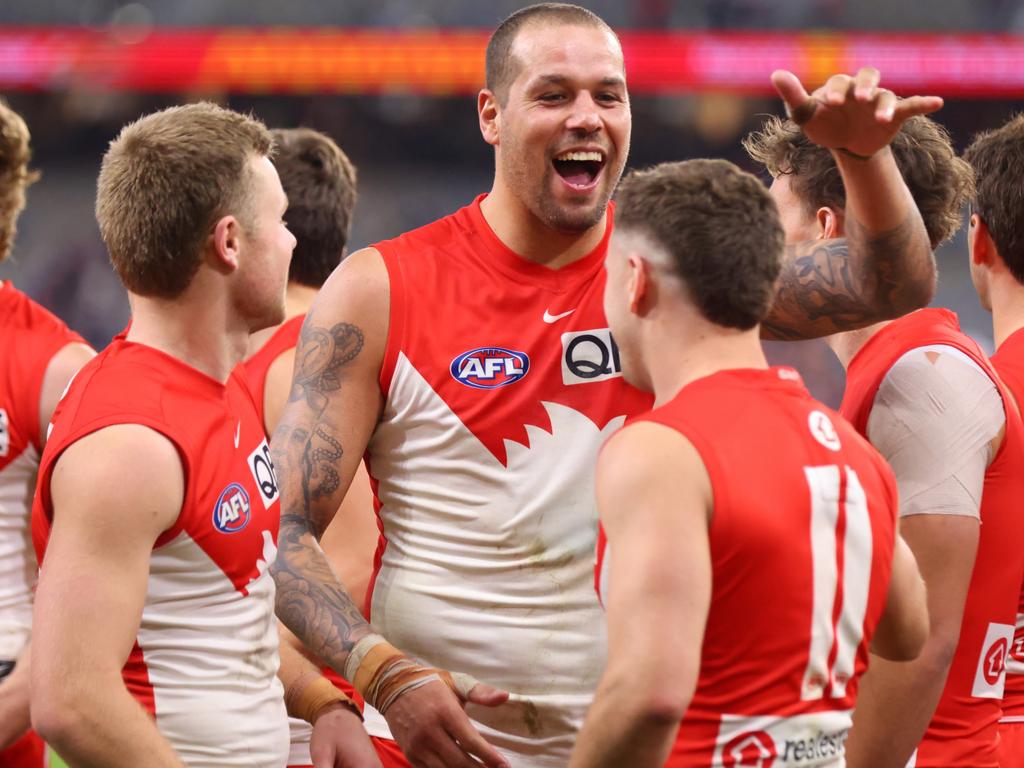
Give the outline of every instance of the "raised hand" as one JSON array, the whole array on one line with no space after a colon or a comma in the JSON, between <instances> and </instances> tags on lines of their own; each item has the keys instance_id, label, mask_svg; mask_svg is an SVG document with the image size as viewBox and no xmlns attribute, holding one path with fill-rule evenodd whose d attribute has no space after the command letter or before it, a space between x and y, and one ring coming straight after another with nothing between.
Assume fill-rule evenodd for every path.
<instances>
[{"instance_id":1,"label":"raised hand","mask_svg":"<svg viewBox=\"0 0 1024 768\"><path fill-rule=\"evenodd\" d=\"M786 70L776 70L772 75L773 85L785 103L788 115L803 131L809 140L820 146L835 150L860 159L867 159L888 145L903 123L912 116L932 113L942 107L943 99L935 96L918 96L899 98L892 91L879 87L880 75L878 69L866 67L859 70L856 76L837 74L809 95L796 75Z\"/></svg>"}]
</instances>

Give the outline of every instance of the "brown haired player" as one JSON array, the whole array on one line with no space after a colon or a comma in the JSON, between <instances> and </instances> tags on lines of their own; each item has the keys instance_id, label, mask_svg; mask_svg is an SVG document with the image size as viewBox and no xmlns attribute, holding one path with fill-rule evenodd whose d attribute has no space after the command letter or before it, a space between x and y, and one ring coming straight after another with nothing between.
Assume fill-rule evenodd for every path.
<instances>
[{"instance_id":1,"label":"brown haired player","mask_svg":"<svg viewBox=\"0 0 1024 768\"><path fill-rule=\"evenodd\" d=\"M783 232L772 197L758 180L724 161L697 160L659 166L626 177L617 196L617 228L609 247L605 308L627 381L655 395L654 409L637 415L603 447L597 467L597 502L603 528L599 539L597 580L609 627L609 660L570 764L581 768L787 764L840 765L868 647L896 660L914 658L928 634L924 590L912 556L896 534L896 484L883 459L839 416L811 398L793 369L767 367L757 328L768 312L783 253Z\"/></svg>"},{"instance_id":2,"label":"brown haired player","mask_svg":"<svg viewBox=\"0 0 1024 768\"><path fill-rule=\"evenodd\" d=\"M59 397L76 371L94 355L92 349L62 322L9 283L0 281L0 480L0 765L16 768L43 768L44 747L39 737L29 731L29 691L32 597L37 568L29 537L30 503L41 453L47 437L47 426ZM37 177L30 169L29 131L20 116L0 100L0 262L10 255L15 237L17 219L25 204L25 190Z\"/></svg>"},{"instance_id":3,"label":"brown haired player","mask_svg":"<svg viewBox=\"0 0 1024 768\"><path fill-rule=\"evenodd\" d=\"M128 292L134 318L130 329L79 372L55 411L51 435L42 458L33 513L33 539L42 564L35 611L35 653L32 668L32 720L40 732L72 765L133 766L283 766L289 749L284 697L293 711L348 734L344 748L370 766L376 761L358 719L338 699L306 690L298 662L283 691L278 679L277 637L269 563L273 560L279 521L278 491L264 431L250 392L236 369L251 332L282 321L288 264L295 241L282 221L287 201L269 156L273 140L262 123L211 104L193 104L152 114L126 126L105 154L98 183L97 218L113 264Z\"/></svg>"},{"instance_id":4,"label":"brown haired player","mask_svg":"<svg viewBox=\"0 0 1024 768\"><path fill-rule=\"evenodd\" d=\"M289 267L289 279L285 295L285 322L256 332L249 339L249 354L243 364L267 433L272 434L285 403L290 385L299 330L316 292L345 255L356 196L356 171L349 159L330 137L310 128L271 130L275 145L273 161L289 203L284 220L297 241ZM345 498L344 509L338 512L346 522L344 532L339 525L329 528L323 546L350 595L366 594L378 534L366 470L360 469ZM312 766L314 754L321 756L322 745L310 743L314 733L309 724L295 717L290 719L291 743L289 767ZM353 695L351 685L327 669L323 672L346 694ZM296 650L303 649L285 627L281 641L296 643Z\"/></svg>"},{"instance_id":5,"label":"brown haired player","mask_svg":"<svg viewBox=\"0 0 1024 768\"><path fill-rule=\"evenodd\" d=\"M1014 396L1018 407L1024 404L1024 221L1020 208L1020 191L1024 175L1024 116L1016 116L999 128L978 134L963 155L976 174L976 186L968 234L971 274L982 305L992 312L996 350L991 362ZM1024 601L1023 597L1016 614L1016 629L1007 659L1006 682L1003 699L1003 715L999 728L999 768L1019 768L1024 765Z\"/></svg>"},{"instance_id":6,"label":"brown haired player","mask_svg":"<svg viewBox=\"0 0 1024 768\"><path fill-rule=\"evenodd\" d=\"M1024 490L1021 426L983 352L959 330L955 316L944 310L926 308L892 322L833 337L828 340L847 369L847 390L840 410L893 465L900 491L900 530L914 552L928 587L930 634L920 658L909 664L873 663L865 679L847 756L851 766L903 766L909 758L918 766L995 766L1004 655L1009 643L1024 564L1024 538L1016 521L1015 500ZM772 188L790 241L818 241L821 249L859 224L849 213L849 190L844 191L828 156L802 138L793 123L770 122L746 142L753 156L767 165L775 178ZM960 207L973 189L972 169L955 155L945 130L925 118L906 121L890 148L923 217L933 248L953 235L960 224Z\"/></svg>"}]
</instances>

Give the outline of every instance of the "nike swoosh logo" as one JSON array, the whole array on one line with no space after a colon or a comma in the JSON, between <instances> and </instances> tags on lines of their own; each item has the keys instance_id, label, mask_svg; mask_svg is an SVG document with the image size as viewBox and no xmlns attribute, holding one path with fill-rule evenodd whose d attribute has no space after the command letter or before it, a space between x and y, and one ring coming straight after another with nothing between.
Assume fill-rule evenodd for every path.
<instances>
[{"instance_id":1,"label":"nike swoosh logo","mask_svg":"<svg viewBox=\"0 0 1024 768\"><path fill-rule=\"evenodd\" d=\"M239 447L240 437L240 429L241 425L240 422L237 424L236 431L234 437L234 446L236 449Z\"/></svg>"},{"instance_id":2,"label":"nike swoosh logo","mask_svg":"<svg viewBox=\"0 0 1024 768\"><path fill-rule=\"evenodd\" d=\"M560 319L572 314L575 310L575 307L565 312L555 315L550 314L548 310L545 310L543 317L544 322L550 324L555 322Z\"/></svg>"}]
</instances>

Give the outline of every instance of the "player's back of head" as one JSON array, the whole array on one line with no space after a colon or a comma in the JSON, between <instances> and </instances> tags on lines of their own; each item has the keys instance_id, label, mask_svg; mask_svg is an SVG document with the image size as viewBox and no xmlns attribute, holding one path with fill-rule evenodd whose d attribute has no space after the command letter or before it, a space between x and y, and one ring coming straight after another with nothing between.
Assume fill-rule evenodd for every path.
<instances>
[{"instance_id":1,"label":"player's back of head","mask_svg":"<svg viewBox=\"0 0 1024 768\"><path fill-rule=\"evenodd\" d=\"M689 297L704 318L720 326L748 330L761 322L769 310L781 264L784 239L778 211L767 189L757 178L726 161L701 159L661 164L650 169L632 172L624 179L617 194L616 227L618 233L638 233L669 257L672 273L684 282Z\"/></svg>"},{"instance_id":2,"label":"player's back of head","mask_svg":"<svg viewBox=\"0 0 1024 768\"><path fill-rule=\"evenodd\" d=\"M356 169L345 154L329 136L308 128L276 129L271 132L276 143L273 161L288 199L285 221L297 241L289 269L289 280L309 287L320 287L343 257L350 233L352 212L356 199Z\"/></svg>"},{"instance_id":3,"label":"player's back of head","mask_svg":"<svg viewBox=\"0 0 1024 768\"><path fill-rule=\"evenodd\" d=\"M964 158L972 167L976 175L976 190L974 198L974 210L985 223L1001 258L1017 281L1024 284L1024 114L1016 116L999 128L977 134L964 154Z\"/></svg>"},{"instance_id":4,"label":"player's back of head","mask_svg":"<svg viewBox=\"0 0 1024 768\"><path fill-rule=\"evenodd\" d=\"M271 134L260 121L210 103L198 103L173 107L145 116L125 126L104 155L98 183L96 209L99 227L115 270L128 290L142 296L176 298L188 287L202 260L203 247L218 217L236 215L243 227L251 226L253 216L248 181L250 158L269 155L273 144Z\"/></svg>"},{"instance_id":5,"label":"player's back of head","mask_svg":"<svg viewBox=\"0 0 1024 768\"><path fill-rule=\"evenodd\" d=\"M29 132L22 118L2 100L0 100L0 262L10 254L16 232L17 219L25 204L25 189L38 178L38 174L29 170L28 165L31 157Z\"/></svg>"},{"instance_id":6,"label":"player's back of head","mask_svg":"<svg viewBox=\"0 0 1024 768\"><path fill-rule=\"evenodd\" d=\"M497 96L500 103L505 102L510 84L514 81L524 64L513 52L514 43L521 30L531 24L557 24L596 27L604 28L613 36L617 37L605 21L593 12L580 6L566 3L546 2L528 6L514 12L504 19L492 34L488 42L485 56L486 88Z\"/></svg>"},{"instance_id":7,"label":"player's back of head","mask_svg":"<svg viewBox=\"0 0 1024 768\"><path fill-rule=\"evenodd\" d=\"M921 214L933 249L953 236L962 224L961 209L973 192L973 174L969 165L956 155L947 130L927 116L913 116L905 122L890 144L896 162ZM830 150L812 143L794 122L771 116L762 127L745 138L743 144L751 158L766 167L773 177L783 174L789 175L793 191L802 203L806 214L812 218L820 207L828 207L841 210L846 206L845 188Z\"/></svg>"}]
</instances>

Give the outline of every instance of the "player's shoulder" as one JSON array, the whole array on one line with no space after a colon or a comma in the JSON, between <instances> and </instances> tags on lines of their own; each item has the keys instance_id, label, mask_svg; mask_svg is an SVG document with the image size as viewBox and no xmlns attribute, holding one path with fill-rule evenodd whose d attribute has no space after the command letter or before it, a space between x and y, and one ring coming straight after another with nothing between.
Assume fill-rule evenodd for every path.
<instances>
[{"instance_id":1,"label":"player's shoulder","mask_svg":"<svg viewBox=\"0 0 1024 768\"><path fill-rule=\"evenodd\" d=\"M59 317L8 282L3 282L0 287L0 333L10 336L11 343L18 343L27 348L39 348L51 340L65 343L84 342L80 336L71 330Z\"/></svg>"}]
</instances>

